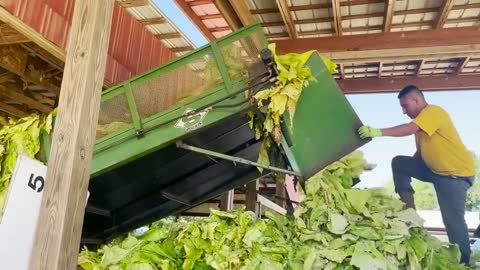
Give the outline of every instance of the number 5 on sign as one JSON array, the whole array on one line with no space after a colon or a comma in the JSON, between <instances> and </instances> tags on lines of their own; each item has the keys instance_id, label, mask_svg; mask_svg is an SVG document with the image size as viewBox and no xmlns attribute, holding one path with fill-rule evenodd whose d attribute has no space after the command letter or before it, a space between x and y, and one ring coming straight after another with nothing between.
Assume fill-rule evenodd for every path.
<instances>
[{"instance_id":1,"label":"number 5 on sign","mask_svg":"<svg viewBox=\"0 0 480 270\"><path fill-rule=\"evenodd\" d=\"M25 270L29 269L31 255L35 237L41 203L45 182L47 167L39 161L20 155L17 159L7 195L5 205L3 211L3 218L0 214L0 259L0 269L12 269Z\"/></svg>"}]
</instances>

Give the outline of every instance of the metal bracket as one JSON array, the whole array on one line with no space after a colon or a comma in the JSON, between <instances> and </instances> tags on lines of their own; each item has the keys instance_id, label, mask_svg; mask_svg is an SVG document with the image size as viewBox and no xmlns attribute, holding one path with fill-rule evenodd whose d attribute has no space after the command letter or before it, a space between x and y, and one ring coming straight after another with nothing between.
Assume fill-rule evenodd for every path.
<instances>
[{"instance_id":1,"label":"metal bracket","mask_svg":"<svg viewBox=\"0 0 480 270\"><path fill-rule=\"evenodd\" d=\"M266 169L291 175L297 176L301 178L302 176L300 173L292 171L263 164L251 161L243 158L227 155L222 153L216 152L201 148L185 144L180 140L176 142L176 147L180 148L207 155L231 161L235 163L240 163Z\"/></svg>"}]
</instances>

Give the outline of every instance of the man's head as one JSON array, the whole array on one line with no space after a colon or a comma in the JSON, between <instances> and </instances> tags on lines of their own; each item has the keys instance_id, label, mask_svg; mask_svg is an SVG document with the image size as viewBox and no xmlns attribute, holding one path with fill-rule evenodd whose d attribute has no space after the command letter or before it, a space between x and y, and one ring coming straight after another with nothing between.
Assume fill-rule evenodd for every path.
<instances>
[{"instance_id":1,"label":"man's head","mask_svg":"<svg viewBox=\"0 0 480 270\"><path fill-rule=\"evenodd\" d=\"M408 115L412 119L416 118L423 108L424 108L428 105L425 99L423 94L417 87L413 85L409 85L404 88L399 92L398 97L400 101L400 104L403 110L403 113Z\"/></svg>"}]
</instances>

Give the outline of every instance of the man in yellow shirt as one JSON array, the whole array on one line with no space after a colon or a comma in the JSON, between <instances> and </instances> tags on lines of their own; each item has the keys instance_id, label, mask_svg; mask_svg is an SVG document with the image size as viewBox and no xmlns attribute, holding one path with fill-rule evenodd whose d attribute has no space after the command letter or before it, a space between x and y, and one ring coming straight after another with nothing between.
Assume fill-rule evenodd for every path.
<instances>
[{"instance_id":1,"label":"man in yellow shirt","mask_svg":"<svg viewBox=\"0 0 480 270\"><path fill-rule=\"evenodd\" d=\"M410 85L401 90L398 96L403 112L413 120L409 123L388 128L378 129L364 126L359 129L359 134L362 139L371 137L386 136L402 137L414 134L417 150L413 157L407 156L396 156L392 161L392 167L395 190L408 208L415 208L414 199L414 191L411 184L411 178L432 183L435 189L442 217L450 242L458 244L462 255L460 260L468 266L470 255L470 248L468 230L464 217L466 196L467 191L473 183L476 173L473 158L462 142L447 112L438 106L427 104L423 94L416 86Z\"/></svg>"}]
</instances>

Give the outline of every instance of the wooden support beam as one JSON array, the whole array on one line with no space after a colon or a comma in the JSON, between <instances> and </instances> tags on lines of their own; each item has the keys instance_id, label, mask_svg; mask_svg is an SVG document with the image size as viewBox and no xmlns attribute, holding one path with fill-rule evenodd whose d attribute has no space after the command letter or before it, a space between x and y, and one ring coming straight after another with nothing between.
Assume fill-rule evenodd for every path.
<instances>
[{"instance_id":1,"label":"wooden support beam","mask_svg":"<svg viewBox=\"0 0 480 270\"><path fill-rule=\"evenodd\" d=\"M390 32L391 28L394 11L395 0L386 0L385 3L384 16L383 27L383 31L386 32Z\"/></svg>"},{"instance_id":2,"label":"wooden support beam","mask_svg":"<svg viewBox=\"0 0 480 270\"><path fill-rule=\"evenodd\" d=\"M226 21L229 26L234 30L238 29L244 26L243 25L243 24L239 17L237 13L234 9L229 1L221 0L214 0L214 3L216 7L219 11L220 13Z\"/></svg>"},{"instance_id":3,"label":"wooden support beam","mask_svg":"<svg viewBox=\"0 0 480 270\"><path fill-rule=\"evenodd\" d=\"M219 14L210 14L199 16L200 19L203 20L221 19L223 18L222 14L218 13Z\"/></svg>"},{"instance_id":4,"label":"wooden support beam","mask_svg":"<svg viewBox=\"0 0 480 270\"><path fill-rule=\"evenodd\" d=\"M462 73L462 72L464 68L467 64L471 57L464 57L458 64L455 71L455 74L459 74Z\"/></svg>"},{"instance_id":5,"label":"wooden support beam","mask_svg":"<svg viewBox=\"0 0 480 270\"><path fill-rule=\"evenodd\" d=\"M11 84L0 85L0 95L4 97L4 99L7 98L21 103L24 104L30 108L33 109L37 110L42 113L47 114L51 112L52 108L41 103L32 98L29 97L25 95L21 92L21 89L18 89L15 85L10 83Z\"/></svg>"},{"instance_id":6,"label":"wooden support beam","mask_svg":"<svg viewBox=\"0 0 480 270\"><path fill-rule=\"evenodd\" d=\"M4 7L0 6L0 20L9 25L27 38L41 47L51 54L55 57L65 62L65 50L59 47L47 39L28 25L20 19L9 12Z\"/></svg>"},{"instance_id":7,"label":"wooden support beam","mask_svg":"<svg viewBox=\"0 0 480 270\"><path fill-rule=\"evenodd\" d=\"M434 47L439 46L480 44L480 28L476 27L464 27L460 28L450 28L430 30L425 30L402 32L394 32L371 34L357 35L334 37L326 37L282 40L276 42L276 46L279 53L296 52L305 52L314 49L321 52L358 51L381 49L404 48Z\"/></svg>"},{"instance_id":8,"label":"wooden support beam","mask_svg":"<svg viewBox=\"0 0 480 270\"><path fill-rule=\"evenodd\" d=\"M148 25L163 24L167 22L167 19L163 17L157 17L155 18L151 18L139 20L139 22L143 24L144 25Z\"/></svg>"},{"instance_id":9,"label":"wooden support beam","mask_svg":"<svg viewBox=\"0 0 480 270\"><path fill-rule=\"evenodd\" d=\"M27 50L17 44L12 45L8 45L0 46L0 66L5 69L17 75L27 81L41 86L55 94L58 95L60 91L60 87L50 80L44 80L39 76L41 72L37 70L33 70L29 67L34 65L30 65L34 59L30 58Z\"/></svg>"},{"instance_id":10,"label":"wooden support beam","mask_svg":"<svg viewBox=\"0 0 480 270\"><path fill-rule=\"evenodd\" d=\"M420 60L415 71L415 76L417 76L418 77L421 73L423 66L425 63L425 59L421 59L423 60Z\"/></svg>"},{"instance_id":11,"label":"wooden support beam","mask_svg":"<svg viewBox=\"0 0 480 270\"><path fill-rule=\"evenodd\" d=\"M155 35L156 38L161 39L168 39L181 38L181 34L176 32L172 33L168 33L160 34Z\"/></svg>"},{"instance_id":12,"label":"wooden support beam","mask_svg":"<svg viewBox=\"0 0 480 270\"><path fill-rule=\"evenodd\" d=\"M342 34L342 20L341 13L340 0L331 0L332 2L332 13L334 20L333 24L335 32L335 33L337 36L341 36Z\"/></svg>"},{"instance_id":13,"label":"wooden support beam","mask_svg":"<svg viewBox=\"0 0 480 270\"><path fill-rule=\"evenodd\" d=\"M0 84L11 81L18 79L18 75L14 74L16 73L9 72L7 72L0 75Z\"/></svg>"},{"instance_id":14,"label":"wooden support beam","mask_svg":"<svg viewBox=\"0 0 480 270\"><path fill-rule=\"evenodd\" d=\"M126 8L135 7L139 7L149 5L150 1L151 0L125 0L123 1L117 1L117 3L119 3L121 7Z\"/></svg>"},{"instance_id":15,"label":"wooden support beam","mask_svg":"<svg viewBox=\"0 0 480 270\"><path fill-rule=\"evenodd\" d=\"M76 0L67 50L68 52L62 84L62 93L60 97L57 117L53 134L52 145L36 237L35 245L33 249L31 269L36 270L59 270L72 269L76 267L87 195L87 191L90 175L90 167L100 104L101 91L104 78L114 2L113 0Z\"/></svg>"},{"instance_id":16,"label":"wooden support beam","mask_svg":"<svg viewBox=\"0 0 480 270\"><path fill-rule=\"evenodd\" d=\"M0 111L4 112L10 115L15 117L20 118L24 117L28 115L26 112L22 111L11 105L9 105L1 101L0 102Z\"/></svg>"},{"instance_id":17,"label":"wooden support beam","mask_svg":"<svg viewBox=\"0 0 480 270\"><path fill-rule=\"evenodd\" d=\"M448 17L448 15L454 3L454 0L444 0L436 18L434 23L433 27L437 29L442 28L446 21Z\"/></svg>"},{"instance_id":18,"label":"wooden support beam","mask_svg":"<svg viewBox=\"0 0 480 270\"><path fill-rule=\"evenodd\" d=\"M382 77L382 73L383 63L384 62L380 61L378 67L378 78L381 78Z\"/></svg>"},{"instance_id":19,"label":"wooden support beam","mask_svg":"<svg viewBox=\"0 0 480 270\"><path fill-rule=\"evenodd\" d=\"M216 38L210 31L207 27L200 19L192 9L190 5L184 0L175 0L176 5L181 9L184 13L192 22L202 33L206 38L207 40L212 41L216 39ZM191 2L194 3L196 2Z\"/></svg>"},{"instance_id":20,"label":"wooden support beam","mask_svg":"<svg viewBox=\"0 0 480 270\"><path fill-rule=\"evenodd\" d=\"M246 185L246 195L245 200L246 210L252 211L253 212L258 215L259 213L259 209L257 201L257 194L259 186L259 180L254 180Z\"/></svg>"},{"instance_id":21,"label":"wooden support beam","mask_svg":"<svg viewBox=\"0 0 480 270\"><path fill-rule=\"evenodd\" d=\"M340 63L371 62L377 62L382 61L386 62L415 60L422 59L437 59L441 57L444 58L454 58L471 56L472 57L480 57L480 44L478 45L462 45L450 46L428 47L411 48L391 49L360 51L335 52L331 53L323 53L323 55L331 59L338 64Z\"/></svg>"},{"instance_id":22,"label":"wooden support beam","mask_svg":"<svg viewBox=\"0 0 480 270\"><path fill-rule=\"evenodd\" d=\"M291 13L290 8L286 0L276 0L277 5L281 14L283 20L285 24L285 27L290 38L292 39L296 39L297 37L297 33L292 17Z\"/></svg>"},{"instance_id":23,"label":"wooden support beam","mask_svg":"<svg viewBox=\"0 0 480 270\"><path fill-rule=\"evenodd\" d=\"M331 8L332 7L332 3L322 3L320 4L301 5L293 6L289 9L292 11L300 11L304 10L321 9ZM343 6L347 7L359 5L373 4L376 3L382 3L385 1L383 0L352 0L348 1L340 1L340 6L343 7Z\"/></svg>"},{"instance_id":24,"label":"wooden support beam","mask_svg":"<svg viewBox=\"0 0 480 270\"><path fill-rule=\"evenodd\" d=\"M234 199L234 191L233 189L222 193L220 203L220 210L224 211L228 211L233 209Z\"/></svg>"},{"instance_id":25,"label":"wooden support beam","mask_svg":"<svg viewBox=\"0 0 480 270\"><path fill-rule=\"evenodd\" d=\"M284 208L286 207L286 200L285 200L281 198L286 198L287 194L286 195L285 184L278 181L277 181L275 185L275 203L281 207Z\"/></svg>"},{"instance_id":26,"label":"wooden support beam","mask_svg":"<svg viewBox=\"0 0 480 270\"><path fill-rule=\"evenodd\" d=\"M209 31L214 32L218 32L229 31L233 30L228 26L222 26L224 27L209 28Z\"/></svg>"},{"instance_id":27,"label":"wooden support beam","mask_svg":"<svg viewBox=\"0 0 480 270\"><path fill-rule=\"evenodd\" d=\"M204 5L213 4L213 0L194 0L196 1L192 1L188 2L188 5L192 7L195 6L199 6Z\"/></svg>"},{"instance_id":28,"label":"wooden support beam","mask_svg":"<svg viewBox=\"0 0 480 270\"><path fill-rule=\"evenodd\" d=\"M274 13L278 13L279 11L278 7L272 7L274 8L270 8L258 9L250 10L251 12L251 14L261 14ZM291 10L293 10L292 8Z\"/></svg>"},{"instance_id":29,"label":"wooden support beam","mask_svg":"<svg viewBox=\"0 0 480 270\"><path fill-rule=\"evenodd\" d=\"M480 74L470 75L461 75L446 75L417 77L392 77L360 79L356 79L338 80L337 82L345 94L374 93L380 93L397 92L407 85L414 84L424 91L443 91L466 90L476 90L480 89Z\"/></svg>"},{"instance_id":30,"label":"wooden support beam","mask_svg":"<svg viewBox=\"0 0 480 270\"><path fill-rule=\"evenodd\" d=\"M169 50L175 53L180 52L190 51L194 49L192 46L187 46L183 47L169 48Z\"/></svg>"},{"instance_id":31,"label":"wooden support beam","mask_svg":"<svg viewBox=\"0 0 480 270\"><path fill-rule=\"evenodd\" d=\"M23 43L31 41L26 37L11 27L11 26L7 24L3 24L1 25L0 26L0 45L4 45L22 43Z\"/></svg>"},{"instance_id":32,"label":"wooden support beam","mask_svg":"<svg viewBox=\"0 0 480 270\"><path fill-rule=\"evenodd\" d=\"M246 26L254 22L254 18L250 11L250 10L245 0L231 0L227 1L229 2L234 11L234 12L242 24L242 26ZM234 19L232 14L229 14L230 20ZM237 28L233 30L237 30L239 28Z\"/></svg>"},{"instance_id":33,"label":"wooden support beam","mask_svg":"<svg viewBox=\"0 0 480 270\"><path fill-rule=\"evenodd\" d=\"M340 72L340 76L343 81L345 78L344 64L339 64L338 67L339 65Z\"/></svg>"}]
</instances>

